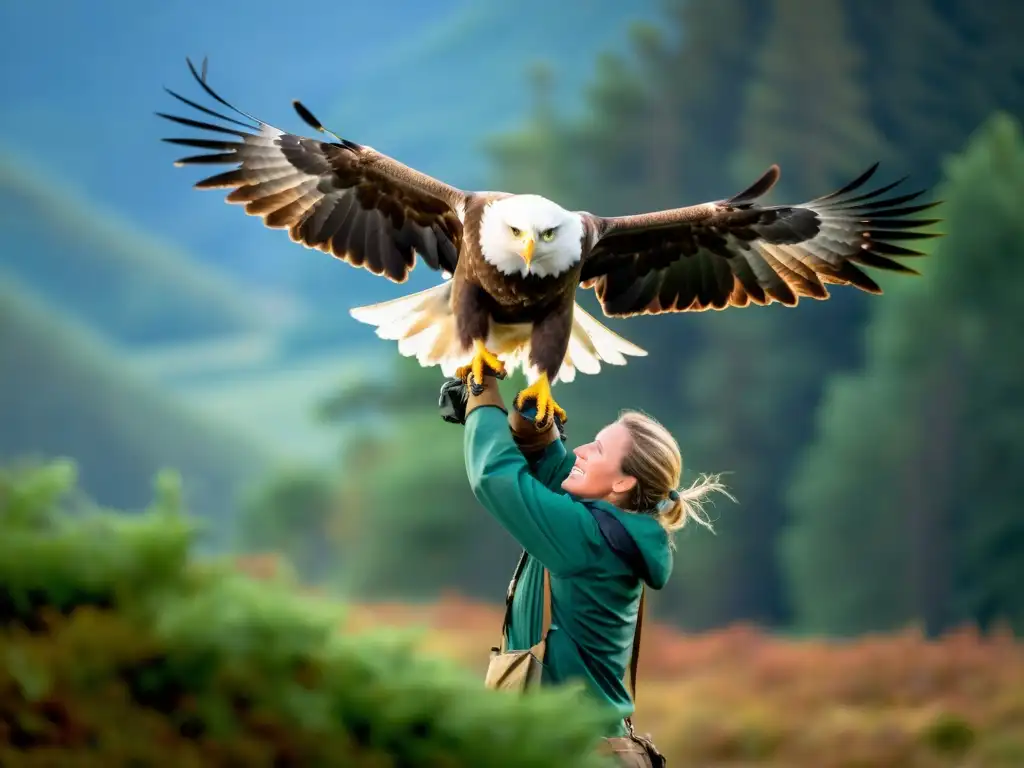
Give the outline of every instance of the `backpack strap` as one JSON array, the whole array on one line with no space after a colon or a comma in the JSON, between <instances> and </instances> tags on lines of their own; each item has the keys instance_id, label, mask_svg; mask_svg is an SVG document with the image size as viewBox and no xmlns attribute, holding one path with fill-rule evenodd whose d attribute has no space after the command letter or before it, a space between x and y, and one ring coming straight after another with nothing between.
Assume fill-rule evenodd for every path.
<instances>
[{"instance_id":1,"label":"backpack strap","mask_svg":"<svg viewBox=\"0 0 1024 768\"><path fill-rule=\"evenodd\" d=\"M543 661L547 636L549 632L552 619L552 603L549 571L544 567L543 572L543 606L541 640L531 649L540 661ZM513 576L508 588L506 598L506 608L503 622L500 649L502 653L507 652L507 634L511 619L512 609L515 592L528 559L528 553L524 550L520 558Z\"/></svg>"},{"instance_id":2,"label":"backpack strap","mask_svg":"<svg viewBox=\"0 0 1024 768\"><path fill-rule=\"evenodd\" d=\"M631 697L635 705L637 697L636 694L636 684L641 644L642 626L645 609L646 585L642 585L638 609L632 652L629 670L630 680L630 691ZM627 723L631 728L630 718L627 718Z\"/></svg>"},{"instance_id":3,"label":"backpack strap","mask_svg":"<svg viewBox=\"0 0 1024 768\"><path fill-rule=\"evenodd\" d=\"M512 578L507 589L506 596L506 606L501 633L500 651L503 653L507 651L507 633L511 620L512 608L516 587L524 569L528 556L527 552L524 550L518 562Z\"/></svg>"},{"instance_id":4,"label":"backpack strap","mask_svg":"<svg viewBox=\"0 0 1024 768\"><path fill-rule=\"evenodd\" d=\"M551 594L550 575L548 570L544 567L543 572L543 605L541 639L531 650L538 661L543 663L545 659L546 643L552 620L552 601Z\"/></svg>"},{"instance_id":5,"label":"backpack strap","mask_svg":"<svg viewBox=\"0 0 1024 768\"><path fill-rule=\"evenodd\" d=\"M611 549L645 582L649 581L650 575L648 566L636 542L622 523L613 513L595 504L585 504L598 524L602 536Z\"/></svg>"},{"instance_id":6,"label":"backpack strap","mask_svg":"<svg viewBox=\"0 0 1024 768\"><path fill-rule=\"evenodd\" d=\"M631 657L628 670L630 693L635 706L636 700L636 685L638 670L646 592L645 578L650 574L645 560L635 541L618 518L612 513L596 505L586 504L598 524L603 537L614 552L641 577L641 591ZM630 733L633 733L632 720L628 717L625 721Z\"/></svg>"}]
</instances>

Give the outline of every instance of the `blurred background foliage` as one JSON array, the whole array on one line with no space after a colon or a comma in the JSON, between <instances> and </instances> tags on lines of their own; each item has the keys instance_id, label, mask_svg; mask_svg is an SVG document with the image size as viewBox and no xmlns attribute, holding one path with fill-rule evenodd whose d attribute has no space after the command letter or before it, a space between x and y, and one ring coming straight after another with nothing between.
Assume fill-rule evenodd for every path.
<instances>
[{"instance_id":1,"label":"blurred background foliage","mask_svg":"<svg viewBox=\"0 0 1024 768\"><path fill-rule=\"evenodd\" d=\"M498 604L517 556L517 546L474 502L464 480L459 428L442 423L434 411L441 375L421 369L348 315L348 308L430 286L438 277L422 267L401 287L297 246L210 194L192 191L152 112L169 107L161 86L188 88L183 56L210 56L210 80L233 103L288 130L302 130L287 100L301 97L331 129L462 187L540 192L572 208L611 215L728 197L776 161L783 169L773 202L798 202L830 192L879 159L882 179L910 176L906 189L933 186L944 220L917 277L880 275L881 298L841 289L827 302L608 322L651 354L560 388L571 445L586 440L622 408L642 408L665 422L681 440L688 474L723 470L740 503L715 507L717 536L689 528L680 535L675 578L651 603L661 621L689 633L752 623L776 635L848 637L918 626L931 638L964 624L1024 631L1024 371L1018 330L1024 326L1024 130L1024 6L1011 0L976 3L959 0L658 0L567 2L357 4L317 11L318 28L332 29L332 43L312 45L301 21L266 0L203 9L172 3L158 7L117 1L98 8L19 3L0 6L4 70L0 149L0 463L69 458L84 498L104 507L140 512L148 506L153 478L165 467L180 472L182 504L205 523L195 545L209 554L275 553L305 585L362 602L430 603L449 593ZM601 317L593 295L580 291L581 305ZM22 31L47 28L45 48Z\"/></svg>"}]
</instances>

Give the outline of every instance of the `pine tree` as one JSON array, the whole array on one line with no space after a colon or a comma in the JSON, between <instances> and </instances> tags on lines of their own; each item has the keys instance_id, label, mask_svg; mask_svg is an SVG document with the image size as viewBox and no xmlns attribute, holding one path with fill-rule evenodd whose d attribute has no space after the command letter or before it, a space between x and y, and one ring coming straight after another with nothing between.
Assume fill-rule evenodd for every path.
<instances>
[{"instance_id":1,"label":"pine tree","mask_svg":"<svg viewBox=\"0 0 1024 768\"><path fill-rule=\"evenodd\" d=\"M751 52L757 50L768 14L765 3L760 0L665 0L664 5L672 36L667 55L658 60L656 69L648 69L647 79L657 82L661 100L677 112L682 144L675 170L680 197L668 205L680 205L679 200L713 200L729 196L733 181L723 172L740 142L744 103L741 95L745 85L756 71L756 61Z\"/></svg>"},{"instance_id":2,"label":"pine tree","mask_svg":"<svg viewBox=\"0 0 1024 768\"><path fill-rule=\"evenodd\" d=\"M679 427L685 464L701 471L728 472L724 479L739 503L717 503L714 515L717 535L694 543L676 563L677 574L667 589L677 598L676 615L692 630L711 628L741 619L779 625L786 616L787 606L777 569L773 543L786 513L776 496L789 468L793 447L789 414L803 409L814 393L807 391L818 382L807 373L807 361L789 353L787 339L779 332L789 309L773 306L704 314L701 350L688 367L683 392L690 416Z\"/></svg>"},{"instance_id":3,"label":"pine tree","mask_svg":"<svg viewBox=\"0 0 1024 768\"><path fill-rule=\"evenodd\" d=\"M1024 364L1015 353L1024 310L1018 287L1024 279L1024 226L1016 209L1024 194L1024 141L1019 124L1006 115L996 115L973 136L964 153L949 164L943 191L946 238L938 242L922 279L894 284L886 302L878 302L867 335L868 360L862 373L836 378L822 407L817 441L809 447L790 493L794 519L781 549L801 626L810 630L843 633L888 629L919 620L933 633L967 618L986 623L1007 618L1018 630L1024 626L1024 600L1014 582L1024 567L1024 521L1019 514L1024 478L1017 469L1024 464Z\"/></svg>"},{"instance_id":4,"label":"pine tree","mask_svg":"<svg viewBox=\"0 0 1024 768\"><path fill-rule=\"evenodd\" d=\"M961 146L968 132L980 122L984 112L964 123L964 99L983 89L973 79L964 77L961 62L966 46L953 25L933 8L931 0L909 0L888 5L884 12L880 12L880 3L849 0L846 4L851 36L861 47L863 54L860 70L871 117L900 162L899 174L910 173L924 183L935 183L941 174L940 158Z\"/></svg>"},{"instance_id":5,"label":"pine tree","mask_svg":"<svg viewBox=\"0 0 1024 768\"><path fill-rule=\"evenodd\" d=\"M985 4L962 0L908 0L898 3L884 3L879 0L846 0L851 33L863 50L862 73L873 119L899 157L903 173L911 173L923 183L932 184L941 176L941 159L962 147L971 132L992 112L999 109L1024 120L1024 47L1019 45L1019 31L1024 23L1024 6L1015 0L994 0Z\"/></svg>"},{"instance_id":6,"label":"pine tree","mask_svg":"<svg viewBox=\"0 0 1024 768\"><path fill-rule=\"evenodd\" d=\"M788 516L784 496L794 457L809 436L823 378L832 370L855 363L858 351L856 332L865 300L850 289L836 289L827 303L805 300L796 308L781 307L733 309L700 317L704 337L687 373L688 449L701 468L731 471L730 484L741 506L723 508L720 537L701 554L680 564L681 612L695 626L713 626L739 619L754 619L774 625L785 623L789 612L776 556L776 539ZM747 89L741 133L744 144L736 159L736 184L746 184L773 161L783 167L780 198L793 202L830 191L873 160L880 141L863 112L864 99L856 79L858 54L844 36L843 19L837 0L817 3L813 13L794 0L777 0L759 58L757 73ZM713 582L717 591L713 602L703 601L696 592Z\"/></svg>"},{"instance_id":7,"label":"pine tree","mask_svg":"<svg viewBox=\"0 0 1024 768\"><path fill-rule=\"evenodd\" d=\"M572 155L566 151L570 138L562 116L557 111L553 102L554 73L546 62L538 61L532 64L527 73L532 99L531 111L525 125L519 132L496 137L485 143L485 148L491 159L500 169L500 188L513 193L538 193L556 199L561 199L571 194L579 185L573 181L574 166L571 161Z\"/></svg>"},{"instance_id":8,"label":"pine tree","mask_svg":"<svg viewBox=\"0 0 1024 768\"><path fill-rule=\"evenodd\" d=\"M757 57L756 74L747 86L740 138L742 148L733 165L735 183L746 185L774 161L784 169L778 191L794 202L829 192L832 186L852 178L885 151L884 141L870 121L867 97L860 82L861 55L848 34L841 0L817 0L812 9L802 0L775 0L767 35Z\"/></svg>"},{"instance_id":9,"label":"pine tree","mask_svg":"<svg viewBox=\"0 0 1024 768\"><path fill-rule=\"evenodd\" d=\"M1020 31L1024 26L1024 6L1016 0L997 0L983 4L959 0L936 0L936 5L957 31L961 45L953 62L957 69L955 100L963 118L970 127L981 121L985 115L994 110L1004 111L1019 120L1024 118L1024 49L1020 44Z\"/></svg>"},{"instance_id":10,"label":"pine tree","mask_svg":"<svg viewBox=\"0 0 1024 768\"><path fill-rule=\"evenodd\" d=\"M1011 350L1020 349L1019 329L1024 326L1024 307L1019 288L1024 280L1024 226L1018 204L1024 197L1024 138L1020 122L1003 113L992 118L978 133L963 156L949 166L949 239L942 246L951 273L947 295L962 302L959 354L950 361L948 375L964 378L959 388L959 428L964 439L956 438L956 452L950 464L957 492L944 500L953 523L950 539L956 542L954 596L958 615L970 617L985 625L998 618L1007 618L1018 632L1024 631L1024 603L1017 578L1024 569L1024 520L1020 513L1024 479L1018 469L1024 465L1024 361ZM962 255L970 254L969 264Z\"/></svg>"}]
</instances>

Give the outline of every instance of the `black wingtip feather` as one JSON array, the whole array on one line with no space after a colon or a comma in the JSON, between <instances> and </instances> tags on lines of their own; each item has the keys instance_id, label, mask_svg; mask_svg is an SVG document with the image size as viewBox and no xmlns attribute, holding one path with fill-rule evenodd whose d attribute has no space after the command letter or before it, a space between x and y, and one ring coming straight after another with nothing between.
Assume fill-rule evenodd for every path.
<instances>
[{"instance_id":1,"label":"black wingtip feather","mask_svg":"<svg viewBox=\"0 0 1024 768\"><path fill-rule=\"evenodd\" d=\"M194 128L229 134L243 138L249 135L241 131L234 129L188 118L171 115L157 111L155 114L160 117L179 124Z\"/></svg>"},{"instance_id":2,"label":"black wingtip feather","mask_svg":"<svg viewBox=\"0 0 1024 768\"><path fill-rule=\"evenodd\" d=\"M911 230L875 230L869 227L872 236L882 240L895 241L906 241L932 239L940 236L937 233L931 232L923 232Z\"/></svg>"},{"instance_id":3,"label":"black wingtip feather","mask_svg":"<svg viewBox=\"0 0 1024 768\"><path fill-rule=\"evenodd\" d=\"M307 108L298 100L293 100L292 105L302 120L311 127L320 132L326 132L321 122L313 115L311 111Z\"/></svg>"},{"instance_id":4,"label":"black wingtip feather","mask_svg":"<svg viewBox=\"0 0 1024 768\"><path fill-rule=\"evenodd\" d=\"M870 179L878 169L881 162L877 161L870 166L859 176L839 189L814 201L815 203L837 198L860 187Z\"/></svg>"},{"instance_id":5,"label":"black wingtip feather","mask_svg":"<svg viewBox=\"0 0 1024 768\"><path fill-rule=\"evenodd\" d=\"M892 218L911 215L925 211L940 205L942 201L934 201L932 202L910 206L899 207L883 210L872 210L865 213L865 217L874 220L882 218Z\"/></svg>"},{"instance_id":6,"label":"black wingtip feather","mask_svg":"<svg viewBox=\"0 0 1024 768\"><path fill-rule=\"evenodd\" d=\"M175 166L180 167L185 165L206 164L214 164L237 163L239 159L237 153L231 152L223 153L196 155L181 158L175 161Z\"/></svg>"},{"instance_id":7,"label":"black wingtip feather","mask_svg":"<svg viewBox=\"0 0 1024 768\"><path fill-rule=\"evenodd\" d=\"M874 250L863 250L849 257L851 260L869 267L903 274L920 275L918 271L901 263L875 252Z\"/></svg>"},{"instance_id":8,"label":"black wingtip feather","mask_svg":"<svg viewBox=\"0 0 1024 768\"><path fill-rule=\"evenodd\" d=\"M900 215L904 215L908 209L893 208L914 200L924 194L928 190L922 189L914 192L878 200L877 197L892 188L895 184L891 184L854 198L837 200L820 207L832 214L841 213L848 213L866 218L893 215L893 211L900 211ZM923 210L929 207L935 207L929 203L924 207L916 210Z\"/></svg>"},{"instance_id":9,"label":"black wingtip feather","mask_svg":"<svg viewBox=\"0 0 1024 768\"><path fill-rule=\"evenodd\" d=\"M219 103L236 113L245 117L260 126L266 125L265 123L254 116L236 107L227 101L212 89L207 82L207 58L204 56L201 74L197 71L190 58L186 57L186 61L193 77L210 97L214 99Z\"/></svg>"},{"instance_id":10,"label":"black wingtip feather","mask_svg":"<svg viewBox=\"0 0 1024 768\"><path fill-rule=\"evenodd\" d=\"M904 183L910 176L905 176L883 186L853 197L848 197L837 201L831 205L837 208L876 198L894 189ZM846 191L851 191L857 187L851 185L847 185Z\"/></svg>"},{"instance_id":11,"label":"black wingtip feather","mask_svg":"<svg viewBox=\"0 0 1024 768\"><path fill-rule=\"evenodd\" d=\"M303 103L297 99L292 101L293 107L304 122L315 130L319 132L328 134L332 136L343 146L352 150L357 150L362 147L357 143L343 138L323 126L323 125Z\"/></svg>"},{"instance_id":12,"label":"black wingtip feather","mask_svg":"<svg viewBox=\"0 0 1024 768\"><path fill-rule=\"evenodd\" d=\"M778 181L781 175L780 167L776 164L772 164L762 175L762 176L745 190L730 198L725 202L730 205L738 205L749 202L761 197L771 190Z\"/></svg>"},{"instance_id":13,"label":"black wingtip feather","mask_svg":"<svg viewBox=\"0 0 1024 768\"><path fill-rule=\"evenodd\" d=\"M926 255L920 251L908 248L883 240L872 241L870 249L874 254L898 257L920 257Z\"/></svg>"},{"instance_id":14,"label":"black wingtip feather","mask_svg":"<svg viewBox=\"0 0 1024 768\"><path fill-rule=\"evenodd\" d=\"M243 147L243 143L217 140L213 139L191 138L162 138L161 141L172 144L197 148L204 149L218 150L222 151L236 149Z\"/></svg>"},{"instance_id":15,"label":"black wingtip feather","mask_svg":"<svg viewBox=\"0 0 1024 768\"><path fill-rule=\"evenodd\" d=\"M912 230L935 225L944 222L939 218L927 219L901 218L873 217L869 217L857 219L856 223L865 229L870 230Z\"/></svg>"},{"instance_id":16,"label":"black wingtip feather","mask_svg":"<svg viewBox=\"0 0 1024 768\"><path fill-rule=\"evenodd\" d=\"M259 130L259 125L251 125L215 111L201 105L177 93L169 88L165 87L164 90L176 99L197 110L211 116L250 130Z\"/></svg>"}]
</instances>

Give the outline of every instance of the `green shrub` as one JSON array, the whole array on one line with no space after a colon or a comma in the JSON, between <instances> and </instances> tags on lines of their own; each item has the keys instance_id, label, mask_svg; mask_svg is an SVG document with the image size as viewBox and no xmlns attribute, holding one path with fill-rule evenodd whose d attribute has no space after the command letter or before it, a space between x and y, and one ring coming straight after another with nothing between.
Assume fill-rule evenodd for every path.
<instances>
[{"instance_id":1,"label":"green shrub","mask_svg":"<svg viewBox=\"0 0 1024 768\"><path fill-rule=\"evenodd\" d=\"M74 467L58 463L40 468L0 471L0 741L0 766L82 765L373 766L582 766L599 764L590 752L600 717L571 689L518 697L484 690L479 680L450 663L417 655L418 634L394 631L345 636L338 631L342 618L339 606L293 592L283 583L255 582L217 561L196 562L189 555L196 527L181 511L177 488L171 477L161 479L156 500L144 514L125 516L73 503Z\"/></svg>"},{"instance_id":2,"label":"green shrub","mask_svg":"<svg viewBox=\"0 0 1024 768\"><path fill-rule=\"evenodd\" d=\"M936 751L944 754L959 755L967 752L977 739L975 731L971 724L961 717L947 713L940 713L924 730L924 740Z\"/></svg>"}]
</instances>

